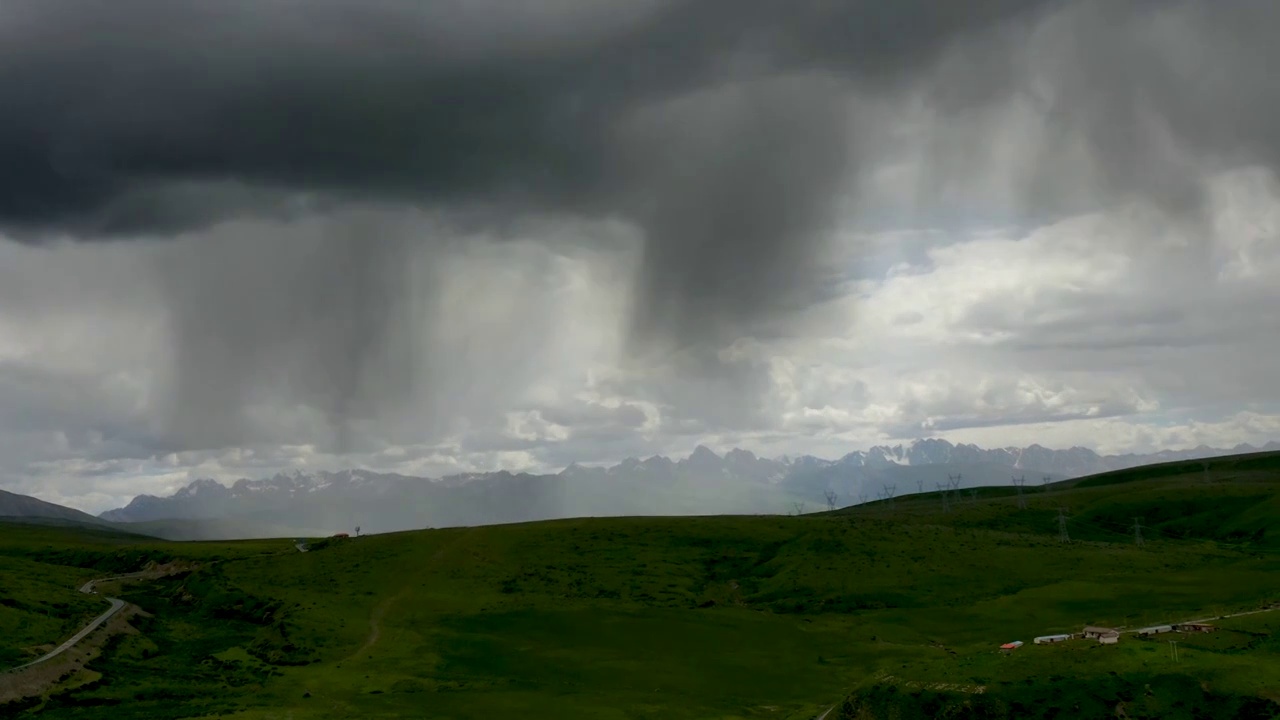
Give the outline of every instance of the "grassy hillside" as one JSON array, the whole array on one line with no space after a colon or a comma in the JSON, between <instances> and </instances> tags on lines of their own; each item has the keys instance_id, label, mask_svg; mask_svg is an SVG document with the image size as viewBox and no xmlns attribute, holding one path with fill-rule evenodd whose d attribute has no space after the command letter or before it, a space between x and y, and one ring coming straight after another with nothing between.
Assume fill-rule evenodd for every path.
<instances>
[{"instance_id":1,"label":"grassy hillside","mask_svg":"<svg viewBox=\"0 0 1280 720\"><path fill-rule=\"evenodd\" d=\"M1144 540L1209 540L1221 547L1231 546L1263 553L1280 548L1280 452L1215 458L1206 474L1204 461L1166 463L1023 489L1027 509L1018 510L1015 487L978 488L976 498L968 489L947 496L952 513L945 513L942 494L935 492L895 499L893 517L902 523L943 521L953 527L1019 532L1058 537L1058 508L1066 514L1071 539L1121 543L1135 539L1134 525L1140 523ZM878 501L869 505L836 511L840 514L887 514L889 501Z\"/></svg>"},{"instance_id":2,"label":"grassy hillside","mask_svg":"<svg viewBox=\"0 0 1280 720\"><path fill-rule=\"evenodd\" d=\"M1208 704L1264 714L1249 702L1280 684L1280 624L1270 613L1237 618L1238 630L1186 639L1177 664L1161 640L1031 648L1033 635L1077 631L1085 623L1136 626L1251 610L1280 599L1280 557L1273 544L1277 474L1263 467L1246 475L1228 461L1206 481L1201 470L1110 482L1073 481L1027 493L1028 508L1019 510L1011 489L990 489L947 504L935 493L804 517L608 518L399 533L317 543L301 554L287 540L188 544L63 537L54 530L0 530L0 556L58 569L72 587L82 578L151 560L186 558L204 565L190 574L112 591L153 614L90 666L102 679L44 702L40 717L372 717L809 718L839 702L835 717L911 717L913 711L973 708L976 687L996 718L1014 708L1062 706L1063 717L1128 701L1132 718L1151 711L1170 718ZM1057 505L1069 506L1071 543L1059 543ZM1137 547L1124 523L1143 516L1147 543ZM1006 658L995 647L1018 638L1029 646Z\"/></svg>"},{"instance_id":3,"label":"grassy hillside","mask_svg":"<svg viewBox=\"0 0 1280 720\"><path fill-rule=\"evenodd\" d=\"M39 654L50 641L68 636L105 608L102 600L78 592L78 588L86 581L102 574L95 569L61 562L55 554L59 552L91 553L104 552L111 554L138 541L139 537L70 523L33 521L27 518L0 520L0 639L0 669L19 664Z\"/></svg>"},{"instance_id":4,"label":"grassy hillside","mask_svg":"<svg viewBox=\"0 0 1280 720\"><path fill-rule=\"evenodd\" d=\"M0 670L23 663L50 649L106 609L106 603L99 597L80 593L79 589L87 580L141 569L148 564L186 558L203 562L248 552L246 544L230 544L224 547L173 546L141 536L110 529L71 524L22 521L0 521L0 639Z\"/></svg>"}]
</instances>

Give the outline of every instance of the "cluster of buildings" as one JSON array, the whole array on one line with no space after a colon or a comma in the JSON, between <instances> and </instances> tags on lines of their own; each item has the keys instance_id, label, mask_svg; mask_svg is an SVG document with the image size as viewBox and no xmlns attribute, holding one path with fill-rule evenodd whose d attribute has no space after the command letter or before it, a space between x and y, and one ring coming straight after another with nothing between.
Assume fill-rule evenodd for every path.
<instances>
[{"instance_id":1,"label":"cluster of buildings","mask_svg":"<svg viewBox=\"0 0 1280 720\"><path fill-rule=\"evenodd\" d=\"M1086 626L1080 634L1059 634L1036 637L1033 641L1035 645L1055 644L1078 638L1095 640L1102 644L1117 644L1121 633L1120 629L1096 626ZM1192 633L1214 632L1215 626L1202 622L1186 622L1177 624L1153 626L1133 631L1141 638L1169 632ZM1007 653L1020 647L1024 644L1021 640L1000 645L1001 650Z\"/></svg>"},{"instance_id":2,"label":"cluster of buildings","mask_svg":"<svg viewBox=\"0 0 1280 720\"><path fill-rule=\"evenodd\" d=\"M1086 626L1081 634L1084 639L1095 639L1101 644L1114 644L1118 643L1120 633L1118 629L1095 626Z\"/></svg>"}]
</instances>

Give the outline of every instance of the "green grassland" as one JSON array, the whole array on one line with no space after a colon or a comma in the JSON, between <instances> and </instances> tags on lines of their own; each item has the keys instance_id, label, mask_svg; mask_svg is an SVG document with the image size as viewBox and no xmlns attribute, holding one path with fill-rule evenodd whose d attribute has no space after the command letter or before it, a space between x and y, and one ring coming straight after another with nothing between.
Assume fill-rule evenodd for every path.
<instances>
[{"instance_id":1,"label":"green grassland","mask_svg":"<svg viewBox=\"0 0 1280 720\"><path fill-rule=\"evenodd\" d=\"M102 610L104 603L75 590L93 575L80 569L55 566L19 558L0 557L0 636L5 640L0 645L0 668L16 665L39 653L29 649L72 634Z\"/></svg>"},{"instance_id":2,"label":"green grassland","mask_svg":"<svg viewBox=\"0 0 1280 720\"><path fill-rule=\"evenodd\" d=\"M78 592L78 588L90 579L104 575L103 570L112 563L132 561L118 553L136 543L140 538L100 529L65 524L0 522L0 635L0 669L16 665L41 654L40 646L52 647L55 641L69 636L106 608L101 599ZM87 559L91 554L106 562L101 570L89 562L65 562L73 554Z\"/></svg>"},{"instance_id":3,"label":"green grassland","mask_svg":"<svg viewBox=\"0 0 1280 720\"><path fill-rule=\"evenodd\" d=\"M1195 717L1207 707L1228 709L1204 717L1273 717L1280 684L1280 612L1232 618L1212 635L1181 636L1177 663L1165 637L1144 641L1127 634L1117 647L1082 642L1032 647L1031 637L1100 624L1132 627L1250 610L1280 600L1280 544L1276 527L1280 459L1270 456L1219 461L1206 476L1199 464L1142 470L1027 490L1028 508L1019 510L1011 489L994 488L944 501L937 492L803 517L606 518L399 533L316 543L302 554L288 540L229 543L167 543L52 529L0 527L0 562L28 563L21 577L42 579L23 590L31 603L71 603L82 580L173 559L200 563L190 574L104 589L151 614L135 621L140 634L117 636L90 668L102 676L23 712L41 717L430 718L812 718L836 703L835 717L1111 717L1119 704L1129 717ZM63 624L30 631L11 657L43 631L49 643L75 629L70 614ZM1058 505L1068 506L1070 543L1059 542ZM1133 516L1143 518L1145 545L1132 541ZM1006 656L995 648L1012 639L1028 645ZM78 618L98 608L90 599Z\"/></svg>"},{"instance_id":4,"label":"green grassland","mask_svg":"<svg viewBox=\"0 0 1280 720\"><path fill-rule=\"evenodd\" d=\"M185 559L202 563L259 552L280 552L279 542L256 546L251 543L228 543L221 545L175 545L132 534L81 525L0 521L0 639L0 669L24 663L60 642L107 608L103 598L78 592L85 581L144 568L149 563Z\"/></svg>"}]
</instances>

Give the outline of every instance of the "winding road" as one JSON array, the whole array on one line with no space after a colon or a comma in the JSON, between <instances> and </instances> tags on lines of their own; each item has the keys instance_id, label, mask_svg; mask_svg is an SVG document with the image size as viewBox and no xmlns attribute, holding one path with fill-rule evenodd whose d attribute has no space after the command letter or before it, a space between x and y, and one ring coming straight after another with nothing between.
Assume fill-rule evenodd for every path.
<instances>
[{"instance_id":1,"label":"winding road","mask_svg":"<svg viewBox=\"0 0 1280 720\"><path fill-rule=\"evenodd\" d=\"M91 622L69 639L50 652L26 664L6 670L5 674L15 672L31 667L55 658L73 647L125 607L126 603L118 598L103 597L111 603L111 608L95 618ZM80 588L80 592L88 594L95 593L94 587L97 583L140 576L142 573L132 573L127 575L97 579L88 582Z\"/></svg>"}]
</instances>

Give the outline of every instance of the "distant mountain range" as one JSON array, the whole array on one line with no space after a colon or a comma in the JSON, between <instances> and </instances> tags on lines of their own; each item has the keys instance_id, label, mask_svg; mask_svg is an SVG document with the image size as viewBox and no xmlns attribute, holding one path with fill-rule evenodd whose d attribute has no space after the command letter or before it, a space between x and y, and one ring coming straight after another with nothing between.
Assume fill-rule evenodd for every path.
<instances>
[{"instance_id":1,"label":"distant mountain range","mask_svg":"<svg viewBox=\"0 0 1280 720\"><path fill-rule=\"evenodd\" d=\"M730 514L778 513L826 508L828 492L842 506L873 499L888 486L900 495L933 489L951 475L962 475L961 487L1008 484L1012 475L1026 476L1028 483L1035 484L1154 463L1280 449L1276 441L1259 448L1244 444L1228 450L1203 447L1183 451L1103 456L1083 447L1056 451L1041 447L987 449L930 438L905 445L880 446L832 460L808 456L766 459L737 448L721 456L701 445L687 458L629 458L609 468L572 465L557 474L470 473L434 479L356 470L281 474L259 480L241 479L229 487L210 479L197 480L168 497L139 495L125 507L101 513L101 520L132 524L139 531L180 539L316 534L360 527L366 533L427 527L475 525L583 516Z\"/></svg>"},{"instance_id":2,"label":"distant mountain range","mask_svg":"<svg viewBox=\"0 0 1280 720\"><path fill-rule=\"evenodd\" d=\"M985 463L1007 465L1015 469L1060 474L1068 478L1082 476L1143 465L1216 456L1280 450L1280 442L1272 441L1261 448L1242 443L1230 449L1212 448L1204 445L1188 450L1165 450L1150 454L1101 455L1087 448L1075 447L1064 450L1052 450L1036 444L1023 448L1014 447L987 449L971 444L956 445L941 439L918 439L907 445L877 446L867 451L855 451L834 462L841 464L870 467L937 465L952 463Z\"/></svg>"}]
</instances>

